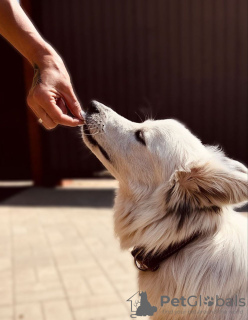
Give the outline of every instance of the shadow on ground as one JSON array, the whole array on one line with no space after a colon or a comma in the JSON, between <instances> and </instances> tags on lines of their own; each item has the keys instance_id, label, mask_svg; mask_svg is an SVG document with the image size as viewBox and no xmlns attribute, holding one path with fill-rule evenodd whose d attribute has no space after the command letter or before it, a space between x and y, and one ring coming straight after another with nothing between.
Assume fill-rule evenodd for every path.
<instances>
[{"instance_id":1,"label":"shadow on ground","mask_svg":"<svg viewBox=\"0 0 248 320\"><path fill-rule=\"evenodd\" d=\"M14 206L47 207L82 207L105 208L111 208L114 203L115 189L107 189L85 188L81 189L77 188L75 189L71 188L67 189L61 188L57 189L36 187L0 187L0 206ZM235 210L241 212L248 212L248 203L242 207Z\"/></svg>"},{"instance_id":2,"label":"shadow on ground","mask_svg":"<svg viewBox=\"0 0 248 320\"><path fill-rule=\"evenodd\" d=\"M36 187L25 188L7 187L2 187L0 190L0 206L16 206L51 207L77 207L110 208L113 206L114 198L114 189L94 189L96 188L82 189L56 189Z\"/></svg>"},{"instance_id":3,"label":"shadow on ground","mask_svg":"<svg viewBox=\"0 0 248 320\"><path fill-rule=\"evenodd\" d=\"M14 186L8 186L4 187L0 187L0 203L5 200L13 196L26 190L30 188L31 187L26 187L20 186L22 187Z\"/></svg>"}]
</instances>

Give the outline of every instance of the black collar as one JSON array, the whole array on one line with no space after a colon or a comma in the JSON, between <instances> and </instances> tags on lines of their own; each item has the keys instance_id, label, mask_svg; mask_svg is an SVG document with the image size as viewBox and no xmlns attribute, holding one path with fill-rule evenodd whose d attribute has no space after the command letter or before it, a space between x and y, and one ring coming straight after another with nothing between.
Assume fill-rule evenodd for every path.
<instances>
[{"instance_id":1,"label":"black collar","mask_svg":"<svg viewBox=\"0 0 248 320\"><path fill-rule=\"evenodd\" d=\"M200 234L201 233L194 233L193 235L185 240L175 244L171 245L166 249L163 251L159 253L155 253L149 252L145 254L145 252L144 248L140 247L134 247L134 248L131 253L134 258L134 261L137 268L142 271L151 271L153 272L157 270L162 262L166 260L173 255L178 252L186 246L194 241L199 238Z\"/></svg>"}]
</instances>

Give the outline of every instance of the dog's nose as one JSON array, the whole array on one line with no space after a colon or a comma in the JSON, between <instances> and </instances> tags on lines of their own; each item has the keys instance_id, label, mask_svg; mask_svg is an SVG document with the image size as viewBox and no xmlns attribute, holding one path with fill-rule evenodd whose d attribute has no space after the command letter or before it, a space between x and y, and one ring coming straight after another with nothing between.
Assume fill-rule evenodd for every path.
<instances>
[{"instance_id":1,"label":"dog's nose","mask_svg":"<svg viewBox=\"0 0 248 320\"><path fill-rule=\"evenodd\" d=\"M98 103L95 101L91 101L87 110L88 115L89 114L93 114L100 113L99 106L98 108Z\"/></svg>"}]
</instances>

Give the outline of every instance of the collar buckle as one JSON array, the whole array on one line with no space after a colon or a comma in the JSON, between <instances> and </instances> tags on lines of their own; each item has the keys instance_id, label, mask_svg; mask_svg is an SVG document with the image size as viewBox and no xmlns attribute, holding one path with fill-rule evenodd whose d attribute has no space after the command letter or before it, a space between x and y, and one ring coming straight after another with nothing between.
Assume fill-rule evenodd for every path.
<instances>
[{"instance_id":1,"label":"collar buckle","mask_svg":"<svg viewBox=\"0 0 248 320\"><path fill-rule=\"evenodd\" d=\"M144 247L135 247L132 251L131 253L134 258L134 263L137 268L141 271L151 271L153 272L159 269L160 263L161 263L180 251L185 247L190 244L197 239L198 239L201 234L200 233L196 233L192 235L187 239L183 241L170 246L162 252L158 253L151 252L145 253Z\"/></svg>"}]
</instances>

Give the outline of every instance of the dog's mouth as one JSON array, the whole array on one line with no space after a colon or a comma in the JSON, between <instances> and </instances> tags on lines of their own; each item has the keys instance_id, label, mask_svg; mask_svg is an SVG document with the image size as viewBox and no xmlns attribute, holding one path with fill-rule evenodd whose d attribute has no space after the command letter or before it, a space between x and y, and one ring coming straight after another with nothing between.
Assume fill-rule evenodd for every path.
<instances>
[{"instance_id":1,"label":"dog's mouth","mask_svg":"<svg viewBox=\"0 0 248 320\"><path fill-rule=\"evenodd\" d=\"M99 146L98 142L94 139L92 133L90 132L89 125L87 123L87 116L85 119L85 123L83 127L83 131L84 135L91 145L92 144L94 146Z\"/></svg>"},{"instance_id":2,"label":"dog's mouth","mask_svg":"<svg viewBox=\"0 0 248 320\"><path fill-rule=\"evenodd\" d=\"M83 131L85 139L94 147L99 149L104 158L110 162L111 162L110 156L109 155L106 151L94 137L101 133L93 132L92 133L90 129L92 126L92 114L88 112L86 112L85 117L85 123L83 127Z\"/></svg>"}]
</instances>

